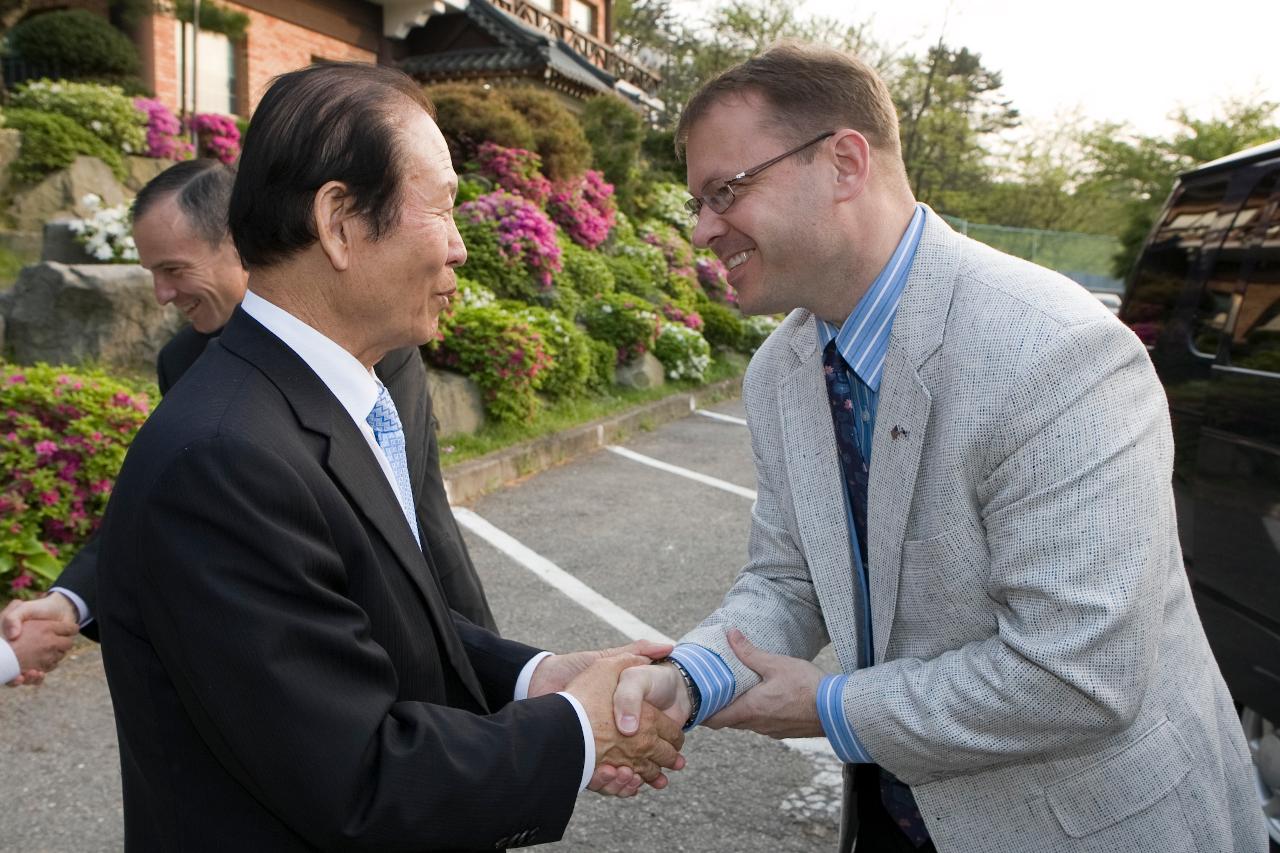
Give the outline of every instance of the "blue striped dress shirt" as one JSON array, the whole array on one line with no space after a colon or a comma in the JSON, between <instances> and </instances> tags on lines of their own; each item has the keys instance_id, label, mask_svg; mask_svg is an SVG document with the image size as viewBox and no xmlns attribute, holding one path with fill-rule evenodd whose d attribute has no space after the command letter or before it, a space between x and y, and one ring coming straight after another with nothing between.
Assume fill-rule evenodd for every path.
<instances>
[{"instance_id":1,"label":"blue striped dress shirt","mask_svg":"<svg viewBox=\"0 0 1280 853\"><path fill-rule=\"evenodd\" d=\"M880 385L893 322L924 227L924 207L919 204L894 253L840 328L817 318L818 349L823 350L832 339L858 381L851 382L856 407L861 412L859 446L865 450L869 467ZM691 725L698 725L727 705L732 699L736 684L729 666L714 652L697 644L681 644L671 653L687 670L701 693L701 707ZM846 763L868 763L874 761L860 742L843 709L842 694L848 675L830 675L821 680L816 707L824 730L839 758ZM852 557L858 578L863 631L860 640L860 660L865 667L871 665L873 648L868 576L864 560L865 544L858 541L849 500L845 494L846 520Z\"/></svg>"}]
</instances>

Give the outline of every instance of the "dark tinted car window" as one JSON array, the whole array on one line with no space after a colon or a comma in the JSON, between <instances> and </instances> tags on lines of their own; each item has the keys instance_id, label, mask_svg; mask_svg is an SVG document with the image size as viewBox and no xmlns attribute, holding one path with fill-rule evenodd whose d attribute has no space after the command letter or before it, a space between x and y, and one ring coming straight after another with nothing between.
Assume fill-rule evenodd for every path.
<instances>
[{"instance_id":1,"label":"dark tinted car window","mask_svg":"<svg viewBox=\"0 0 1280 853\"><path fill-rule=\"evenodd\" d=\"M1229 274L1240 281L1236 292L1242 294L1235 321L1228 359L1235 366L1280 373L1280 280L1280 215L1276 212L1280 198L1280 166L1272 169L1256 183L1223 243L1215 269L1215 278Z\"/></svg>"},{"instance_id":2,"label":"dark tinted car window","mask_svg":"<svg viewBox=\"0 0 1280 853\"><path fill-rule=\"evenodd\" d=\"M1184 184L1171 202L1141 258L1121 317L1146 344L1154 344L1163 330L1167 318L1171 315L1189 277L1196 279L1206 275L1205 265L1212 262L1212 256L1233 216L1235 209L1223 210L1223 203L1227 192L1229 175L1218 175ZM1206 289L1207 302L1201 313L1210 320L1218 314L1217 290Z\"/></svg>"}]
</instances>

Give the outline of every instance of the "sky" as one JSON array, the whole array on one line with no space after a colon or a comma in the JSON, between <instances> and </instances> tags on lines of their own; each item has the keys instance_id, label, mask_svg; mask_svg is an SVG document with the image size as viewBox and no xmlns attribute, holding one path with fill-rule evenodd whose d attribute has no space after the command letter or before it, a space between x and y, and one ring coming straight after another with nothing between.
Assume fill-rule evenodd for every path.
<instances>
[{"instance_id":1,"label":"sky","mask_svg":"<svg viewBox=\"0 0 1280 853\"><path fill-rule=\"evenodd\" d=\"M1070 3L1049 3L1036 0L805 0L798 4L801 12L854 23L870 19L870 32L875 39L920 54L942 34L949 45L980 53L985 67L1002 72L1005 93L1030 124L1050 124L1079 112L1088 120L1127 122L1143 134L1164 135L1174 130L1167 115L1183 105L1198 119L1220 114L1222 103L1231 98L1280 100L1280 2L1273 0L1076 0ZM716 0L676 0L689 10L714 8Z\"/></svg>"}]
</instances>

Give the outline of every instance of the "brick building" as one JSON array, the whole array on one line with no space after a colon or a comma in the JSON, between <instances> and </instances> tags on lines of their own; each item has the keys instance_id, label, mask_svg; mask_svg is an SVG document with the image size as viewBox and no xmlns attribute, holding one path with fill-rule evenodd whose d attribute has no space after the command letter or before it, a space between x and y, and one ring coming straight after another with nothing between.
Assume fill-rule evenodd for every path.
<instances>
[{"instance_id":1,"label":"brick building","mask_svg":"<svg viewBox=\"0 0 1280 853\"><path fill-rule=\"evenodd\" d=\"M142 17L132 33L141 57L143 82L169 108L249 116L273 77L318 60L377 62L402 67L425 82L451 80L508 82L523 79L547 86L573 102L602 92L614 92L637 102L648 102L659 81L653 73L623 56L611 47L612 0L286 0L214 0L220 8L245 14L250 21L243 38L233 41L221 33L201 31L196 43L192 27L161 11ZM111 14L109 0L31 0L28 15L60 8L83 8L106 17Z\"/></svg>"}]
</instances>

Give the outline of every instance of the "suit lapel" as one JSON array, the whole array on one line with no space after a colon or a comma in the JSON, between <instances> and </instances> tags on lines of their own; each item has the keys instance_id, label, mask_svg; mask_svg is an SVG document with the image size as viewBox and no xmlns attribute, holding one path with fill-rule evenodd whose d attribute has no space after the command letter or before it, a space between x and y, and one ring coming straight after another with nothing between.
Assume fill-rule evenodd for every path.
<instances>
[{"instance_id":1,"label":"suit lapel","mask_svg":"<svg viewBox=\"0 0 1280 853\"><path fill-rule=\"evenodd\" d=\"M821 364L821 353L817 350L815 325L811 319L800 328L791 342L799 364L780 384L779 399L784 452L798 528L811 575L825 613L843 612L849 609L844 602L857 599L843 492L844 487ZM850 673L858 667L857 646L861 617L856 608L854 620L826 619L828 632L843 670Z\"/></svg>"},{"instance_id":2,"label":"suit lapel","mask_svg":"<svg viewBox=\"0 0 1280 853\"><path fill-rule=\"evenodd\" d=\"M451 614L427 558L413 537L395 494L363 435L317 375L296 354L239 307L220 338L222 345L257 367L271 380L289 403L302 427L329 438L325 466L359 511L378 532L398 562L398 569L406 572L422 596L450 662L481 707L487 707L484 694L455 629ZM393 571L395 567L381 566L382 571Z\"/></svg>"},{"instance_id":3,"label":"suit lapel","mask_svg":"<svg viewBox=\"0 0 1280 853\"><path fill-rule=\"evenodd\" d=\"M872 446L868 500L868 546L875 661L884 661L896 612L904 539L922 458L932 403L931 393L921 378L920 369L942 344L960 256L960 239L933 211L927 211L924 230L894 319L880 389Z\"/></svg>"}]
</instances>

